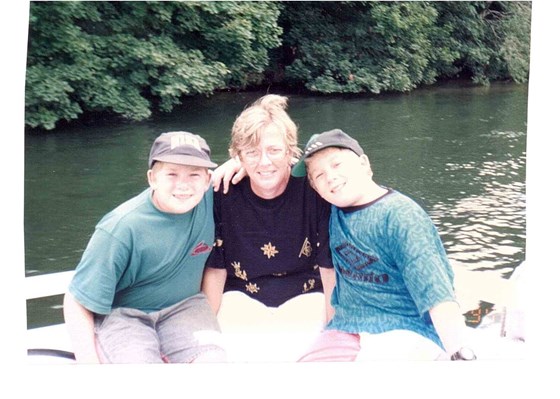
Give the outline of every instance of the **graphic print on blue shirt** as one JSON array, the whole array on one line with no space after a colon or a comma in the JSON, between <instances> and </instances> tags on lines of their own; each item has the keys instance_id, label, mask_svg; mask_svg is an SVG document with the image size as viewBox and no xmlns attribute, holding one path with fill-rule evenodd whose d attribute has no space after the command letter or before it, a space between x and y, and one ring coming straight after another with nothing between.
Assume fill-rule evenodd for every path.
<instances>
[{"instance_id":1,"label":"graphic print on blue shirt","mask_svg":"<svg viewBox=\"0 0 560 399\"><path fill-rule=\"evenodd\" d=\"M349 242L346 242L334 248L335 250L344 260L344 265L352 266L352 269L347 268L340 264L339 271L348 278L355 280L380 284L385 284L389 281L389 277L387 273L377 274L373 272L365 273L361 271L379 261L379 258L369 254L365 253L357 248Z\"/></svg>"}]
</instances>

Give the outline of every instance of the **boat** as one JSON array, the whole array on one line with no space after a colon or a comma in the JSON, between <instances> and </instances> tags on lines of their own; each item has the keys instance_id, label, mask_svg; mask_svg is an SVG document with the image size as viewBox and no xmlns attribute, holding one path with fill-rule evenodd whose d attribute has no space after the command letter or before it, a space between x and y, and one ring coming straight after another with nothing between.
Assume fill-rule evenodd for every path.
<instances>
[{"instance_id":1,"label":"boat","mask_svg":"<svg viewBox=\"0 0 560 399\"><path fill-rule=\"evenodd\" d=\"M510 278L506 279L483 273L455 270L455 277L457 297L465 314L473 309L478 309L481 301L492 304L492 311L481 316L481 320L475 328L470 329L477 349L477 356L482 359L516 359L523 360L526 355L525 303L527 266L525 261L517 266ZM75 358L65 324L61 323L44 327L28 329L26 339L28 362L41 364L64 363L75 363ZM26 299L32 299L64 294L75 271L60 272L28 277L25 280Z\"/></svg>"},{"instance_id":2,"label":"boat","mask_svg":"<svg viewBox=\"0 0 560 399\"><path fill-rule=\"evenodd\" d=\"M26 335L27 356L30 363L75 363L75 358L69 336L64 323L42 327L27 329ZM26 299L28 300L63 294L67 289L74 274L74 271L66 271L35 276L25 278L25 287Z\"/></svg>"}]
</instances>

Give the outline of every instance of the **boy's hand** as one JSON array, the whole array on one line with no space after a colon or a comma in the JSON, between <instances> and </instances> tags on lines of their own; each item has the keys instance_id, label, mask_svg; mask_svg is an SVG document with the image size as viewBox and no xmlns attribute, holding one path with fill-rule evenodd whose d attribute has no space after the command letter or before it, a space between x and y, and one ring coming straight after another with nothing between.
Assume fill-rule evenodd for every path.
<instances>
[{"instance_id":1,"label":"boy's hand","mask_svg":"<svg viewBox=\"0 0 560 399\"><path fill-rule=\"evenodd\" d=\"M232 184L236 184L246 176L246 170L242 167L238 157L230 159L221 165L212 172L212 176L214 191L217 192L223 183L223 192L224 194L228 193L230 181Z\"/></svg>"}]
</instances>

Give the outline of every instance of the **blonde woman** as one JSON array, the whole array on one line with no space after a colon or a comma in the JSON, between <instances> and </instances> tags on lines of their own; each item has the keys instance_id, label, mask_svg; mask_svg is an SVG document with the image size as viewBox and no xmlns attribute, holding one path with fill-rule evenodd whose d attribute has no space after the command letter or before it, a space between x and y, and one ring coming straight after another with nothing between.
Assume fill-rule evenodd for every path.
<instances>
[{"instance_id":1,"label":"blonde woman","mask_svg":"<svg viewBox=\"0 0 560 399\"><path fill-rule=\"evenodd\" d=\"M330 297L334 284L334 275L328 242L329 204L314 192L305 177L291 177L291 159L299 157L297 127L286 112L287 98L279 95L265 95L240 114L233 125L230 149L231 158L238 159L247 176L238 183L231 186L226 195L223 189L215 190L214 209L216 236L214 248L206 264L203 286L203 290L217 315L224 335L229 358L233 361L296 361L312 341L313 337L332 316Z\"/></svg>"}]
</instances>

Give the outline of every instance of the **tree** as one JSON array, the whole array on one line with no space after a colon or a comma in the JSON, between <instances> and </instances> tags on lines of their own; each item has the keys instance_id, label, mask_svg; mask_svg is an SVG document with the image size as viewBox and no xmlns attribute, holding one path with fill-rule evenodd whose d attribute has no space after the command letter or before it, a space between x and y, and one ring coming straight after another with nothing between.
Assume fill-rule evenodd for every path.
<instances>
[{"instance_id":1,"label":"tree","mask_svg":"<svg viewBox=\"0 0 560 399\"><path fill-rule=\"evenodd\" d=\"M267 49L279 46L281 30L276 23L279 13L278 5L255 2L31 2L30 25L26 87L26 125L53 129L58 121L77 119L83 112L108 111L133 120L141 120L150 116L154 107L168 112L186 95L207 95L218 89L229 87L244 87L249 84L258 83L268 62Z\"/></svg>"},{"instance_id":2,"label":"tree","mask_svg":"<svg viewBox=\"0 0 560 399\"><path fill-rule=\"evenodd\" d=\"M531 6L531 2L435 2L438 12L438 25L449 27L450 34L448 38L449 45L457 49L461 55L454 63L455 71L447 74L458 73L469 75L475 83L487 84L493 80L499 80L510 79L519 83L527 82L529 74L529 61Z\"/></svg>"},{"instance_id":3,"label":"tree","mask_svg":"<svg viewBox=\"0 0 560 399\"><path fill-rule=\"evenodd\" d=\"M211 94L220 89L245 89L250 86L274 83L321 93L380 93L386 91L407 92L442 79L469 77L477 85L505 79L522 83L528 80L531 9L531 2L471 1L400 1L396 2L358 1L249 2L245 1L152 2L120 1L85 2L62 1L58 2L31 2L26 91L26 126L53 129L60 120L75 120L87 112L108 112L133 120L147 119L155 110L169 112L186 96Z\"/></svg>"},{"instance_id":4,"label":"tree","mask_svg":"<svg viewBox=\"0 0 560 399\"><path fill-rule=\"evenodd\" d=\"M308 90L324 93L379 93L383 91L410 91L422 84L432 84L439 78L453 78L458 75L469 75L475 83L487 84L490 80L511 79L517 82L526 82L528 75L530 26L530 3L526 2L374 2L341 1L337 2L289 2L281 18L281 25L284 29L284 51L277 57L285 66L287 82L294 86L302 85Z\"/></svg>"}]
</instances>

